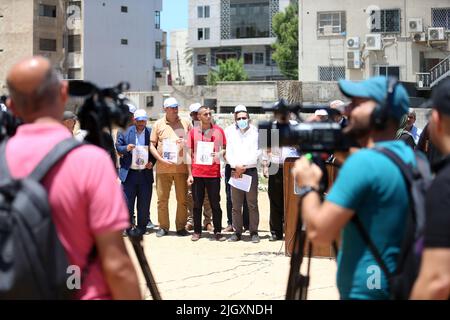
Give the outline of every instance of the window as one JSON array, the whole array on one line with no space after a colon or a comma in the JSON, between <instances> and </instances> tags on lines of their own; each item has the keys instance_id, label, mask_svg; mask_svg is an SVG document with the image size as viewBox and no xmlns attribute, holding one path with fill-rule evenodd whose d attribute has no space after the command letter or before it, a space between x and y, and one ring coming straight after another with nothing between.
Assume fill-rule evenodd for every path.
<instances>
[{"instance_id":1,"label":"window","mask_svg":"<svg viewBox=\"0 0 450 320\"><path fill-rule=\"evenodd\" d=\"M121 39L121 44L124 45L128 45L128 39Z\"/></svg>"},{"instance_id":2,"label":"window","mask_svg":"<svg viewBox=\"0 0 450 320\"><path fill-rule=\"evenodd\" d=\"M39 4L39 16L46 17L50 17L55 18L56 16L56 6L52 5Z\"/></svg>"},{"instance_id":3,"label":"window","mask_svg":"<svg viewBox=\"0 0 450 320\"><path fill-rule=\"evenodd\" d=\"M264 53L255 53L255 64L264 64Z\"/></svg>"},{"instance_id":4,"label":"window","mask_svg":"<svg viewBox=\"0 0 450 320\"><path fill-rule=\"evenodd\" d=\"M345 12L341 11L335 12L317 12L317 25L318 35L326 36L329 35L340 35L346 31L346 17Z\"/></svg>"},{"instance_id":5,"label":"window","mask_svg":"<svg viewBox=\"0 0 450 320\"><path fill-rule=\"evenodd\" d=\"M56 44L56 39L48 39L43 38L39 39L39 49L42 51L49 51L56 52L57 42Z\"/></svg>"},{"instance_id":6,"label":"window","mask_svg":"<svg viewBox=\"0 0 450 320\"><path fill-rule=\"evenodd\" d=\"M68 69L68 79L80 79L82 78L81 73L81 69L79 68L72 68Z\"/></svg>"},{"instance_id":7,"label":"window","mask_svg":"<svg viewBox=\"0 0 450 320\"><path fill-rule=\"evenodd\" d=\"M160 29L160 11L155 11L155 29Z\"/></svg>"},{"instance_id":8,"label":"window","mask_svg":"<svg viewBox=\"0 0 450 320\"><path fill-rule=\"evenodd\" d=\"M198 6L197 9L197 14L198 18L209 18L210 16L210 6Z\"/></svg>"},{"instance_id":9,"label":"window","mask_svg":"<svg viewBox=\"0 0 450 320\"><path fill-rule=\"evenodd\" d=\"M156 43L155 41L155 58L157 59L161 59L161 42L157 41Z\"/></svg>"},{"instance_id":10,"label":"window","mask_svg":"<svg viewBox=\"0 0 450 320\"><path fill-rule=\"evenodd\" d=\"M127 13L128 11L128 7L126 6L121 6L121 12L123 13Z\"/></svg>"},{"instance_id":11,"label":"window","mask_svg":"<svg viewBox=\"0 0 450 320\"><path fill-rule=\"evenodd\" d=\"M259 1L256 3L241 3L238 1L231 1L230 10L231 39L248 38L259 38L270 37L270 22L269 1Z\"/></svg>"},{"instance_id":12,"label":"window","mask_svg":"<svg viewBox=\"0 0 450 320\"><path fill-rule=\"evenodd\" d=\"M197 66L200 66L207 65L207 56L204 54L200 54L198 55L197 56Z\"/></svg>"},{"instance_id":13,"label":"window","mask_svg":"<svg viewBox=\"0 0 450 320\"><path fill-rule=\"evenodd\" d=\"M345 66L319 66L319 81L337 81L341 79L345 79Z\"/></svg>"},{"instance_id":14,"label":"window","mask_svg":"<svg viewBox=\"0 0 450 320\"><path fill-rule=\"evenodd\" d=\"M393 76L397 78L398 79L400 79L400 68L397 66L376 65L375 65L374 68L374 75L377 76Z\"/></svg>"},{"instance_id":15,"label":"window","mask_svg":"<svg viewBox=\"0 0 450 320\"><path fill-rule=\"evenodd\" d=\"M448 30L450 30L450 8L432 8L432 26L435 27L442 27Z\"/></svg>"},{"instance_id":16,"label":"window","mask_svg":"<svg viewBox=\"0 0 450 320\"><path fill-rule=\"evenodd\" d=\"M155 106L154 105L154 97L152 96L146 96L146 106L147 108Z\"/></svg>"},{"instance_id":17,"label":"window","mask_svg":"<svg viewBox=\"0 0 450 320\"><path fill-rule=\"evenodd\" d=\"M208 28L198 28L198 40L209 40L210 38L210 29Z\"/></svg>"},{"instance_id":18,"label":"window","mask_svg":"<svg viewBox=\"0 0 450 320\"><path fill-rule=\"evenodd\" d=\"M372 21L372 25L371 32L392 33L400 33L400 9L391 9L387 10L373 11L371 13Z\"/></svg>"},{"instance_id":19,"label":"window","mask_svg":"<svg viewBox=\"0 0 450 320\"><path fill-rule=\"evenodd\" d=\"M253 64L253 53L244 53L244 64Z\"/></svg>"},{"instance_id":20,"label":"window","mask_svg":"<svg viewBox=\"0 0 450 320\"><path fill-rule=\"evenodd\" d=\"M68 38L68 52L81 52L81 35L69 35Z\"/></svg>"},{"instance_id":21,"label":"window","mask_svg":"<svg viewBox=\"0 0 450 320\"><path fill-rule=\"evenodd\" d=\"M233 52L222 52L220 53L216 53L215 56L212 57L211 65L215 66L215 65L219 63L219 61L225 61L229 59L236 59L238 58L238 54Z\"/></svg>"}]
</instances>

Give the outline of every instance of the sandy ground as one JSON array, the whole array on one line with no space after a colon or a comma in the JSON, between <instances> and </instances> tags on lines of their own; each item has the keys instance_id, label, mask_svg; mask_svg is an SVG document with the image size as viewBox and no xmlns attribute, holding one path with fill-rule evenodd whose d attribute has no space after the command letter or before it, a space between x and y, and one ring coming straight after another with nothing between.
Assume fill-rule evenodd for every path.
<instances>
[{"instance_id":1,"label":"sandy ground","mask_svg":"<svg viewBox=\"0 0 450 320\"><path fill-rule=\"evenodd\" d=\"M260 216L259 233L261 240L259 244L250 243L248 233L243 234L243 240L236 243L211 241L209 232L204 231L201 239L196 242L192 242L189 237L178 237L175 232L175 216L176 202L173 187L169 207L170 214L171 228L168 236L157 238L154 232L144 237L144 249L153 275L156 280L159 291L163 299L180 300L192 299L197 300L225 300L229 299L250 300L269 300L284 299L290 266L290 257L285 256L284 241L269 242L269 204L267 192L259 191L259 206ZM338 299L338 293L335 284L336 264L333 259L323 258L313 258L311 266L311 282L307 298L313 300L322 299ZM130 243L126 241L129 250L139 272L141 288L146 299L152 299ZM154 190L151 206L151 219L157 225L157 198ZM226 201L224 188L222 183L221 205L223 212L223 225L226 226ZM303 264L306 267L306 258Z\"/></svg>"}]
</instances>

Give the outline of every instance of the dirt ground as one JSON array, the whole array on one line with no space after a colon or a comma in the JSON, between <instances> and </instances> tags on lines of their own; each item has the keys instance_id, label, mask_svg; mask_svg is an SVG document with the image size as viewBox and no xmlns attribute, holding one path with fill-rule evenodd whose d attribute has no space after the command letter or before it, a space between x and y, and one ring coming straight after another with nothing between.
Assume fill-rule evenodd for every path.
<instances>
[{"instance_id":1,"label":"dirt ground","mask_svg":"<svg viewBox=\"0 0 450 320\"><path fill-rule=\"evenodd\" d=\"M259 208L260 216L259 233L261 240L257 245L249 241L249 233L244 233L242 241L233 243L213 241L209 240L210 234L204 231L200 240L196 242L192 242L189 237L180 237L176 235L174 226L176 205L175 194L172 188L169 206L171 227L168 236L157 238L155 234L156 230L148 235L144 236L144 249L153 275L156 280L159 291L163 299L178 300L225 300L229 299L248 300L271 300L284 299L290 266L290 257L285 256L285 245L284 241L269 242L269 204L267 192L259 191ZM313 258L311 266L311 281L308 294L309 300L338 299L338 292L335 284L336 264L335 259L321 258ZM147 300L152 298L150 294L131 245L127 239L127 247L139 272L140 282L143 294ZM157 225L157 201L156 190L154 190L151 205L151 220ZM226 200L224 187L222 181L221 192L221 205L223 212L223 226L226 226ZM306 258L303 264L306 267Z\"/></svg>"}]
</instances>

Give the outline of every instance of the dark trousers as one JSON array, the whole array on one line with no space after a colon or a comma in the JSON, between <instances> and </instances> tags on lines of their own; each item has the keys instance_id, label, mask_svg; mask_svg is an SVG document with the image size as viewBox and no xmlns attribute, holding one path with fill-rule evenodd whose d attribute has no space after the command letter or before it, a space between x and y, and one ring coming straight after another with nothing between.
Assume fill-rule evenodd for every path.
<instances>
[{"instance_id":1,"label":"dark trousers","mask_svg":"<svg viewBox=\"0 0 450 320\"><path fill-rule=\"evenodd\" d=\"M205 193L205 189L206 189L211 207L212 211L212 215L214 227L214 233L220 233L222 229L222 211L220 205L220 178L204 178L194 177L194 181L192 186L192 190L194 203L193 211L194 223L194 232L200 234L201 234L202 230L202 209L204 201Z\"/></svg>"},{"instance_id":2,"label":"dark trousers","mask_svg":"<svg viewBox=\"0 0 450 320\"><path fill-rule=\"evenodd\" d=\"M229 164L226 164L225 169L225 181L226 193L227 217L227 221L228 225L232 225L232 210L233 204L232 206L231 186L228 182L231 177L231 168ZM249 229L249 213L246 196L245 198L244 196L243 213L243 221L244 229Z\"/></svg>"},{"instance_id":3,"label":"dark trousers","mask_svg":"<svg viewBox=\"0 0 450 320\"><path fill-rule=\"evenodd\" d=\"M268 193L270 204L270 230L272 234L276 235L279 239L283 238L284 211L284 203L283 180L283 168L280 166L276 174L269 175L268 188Z\"/></svg>"},{"instance_id":4,"label":"dark trousers","mask_svg":"<svg viewBox=\"0 0 450 320\"><path fill-rule=\"evenodd\" d=\"M122 183L127 202L127 204L130 216L130 221L131 225L135 225L134 212L135 202L137 197L137 227L141 232L145 232L146 227L150 219L149 218L150 205L152 194L152 182L149 182L149 180L145 173L142 171L129 170L127 177L124 183Z\"/></svg>"}]
</instances>

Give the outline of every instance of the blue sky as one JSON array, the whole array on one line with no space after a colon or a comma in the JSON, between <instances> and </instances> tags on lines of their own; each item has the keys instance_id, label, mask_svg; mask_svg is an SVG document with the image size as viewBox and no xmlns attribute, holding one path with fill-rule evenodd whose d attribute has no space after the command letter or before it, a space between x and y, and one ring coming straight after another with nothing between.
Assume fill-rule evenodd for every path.
<instances>
[{"instance_id":1,"label":"blue sky","mask_svg":"<svg viewBox=\"0 0 450 320\"><path fill-rule=\"evenodd\" d=\"M187 29L188 25L188 0L163 0L163 10L161 13L161 28L165 31L169 32L176 29Z\"/></svg>"}]
</instances>

